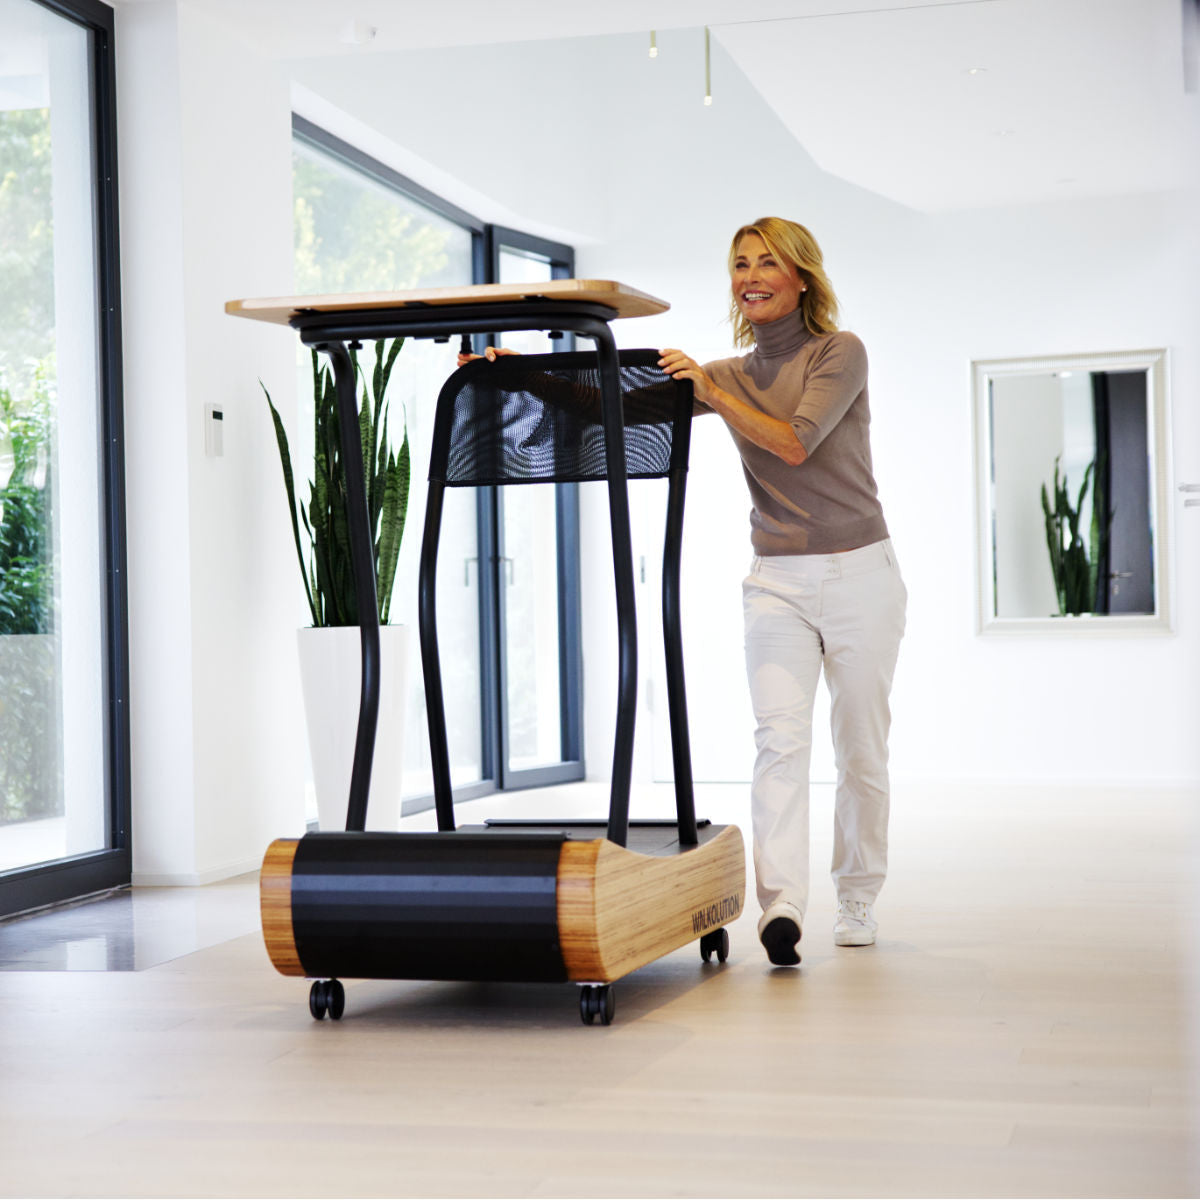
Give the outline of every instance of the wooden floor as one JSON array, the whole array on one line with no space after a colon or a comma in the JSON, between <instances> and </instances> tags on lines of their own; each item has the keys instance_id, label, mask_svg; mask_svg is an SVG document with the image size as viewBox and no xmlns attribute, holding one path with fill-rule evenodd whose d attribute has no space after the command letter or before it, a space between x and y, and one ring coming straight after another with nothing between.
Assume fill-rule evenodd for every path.
<instances>
[{"instance_id":1,"label":"wooden floor","mask_svg":"<svg viewBox=\"0 0 1200 1200\"><path fill-rule=\"evenodd\" d=\"M310 1020L304 982L276 975L254 933L138 971L0 971L0 1196L1196 1196L1196 1126L1199 797L1167 792L980 790L954 794L898 785L894 803L891 879L877 911L882 931L877 947L850 951L832 946L832 886L818 868L799 970L772 970L756 942L753 903L733 928L731 961L706 966L689 946L619 982L614 1025L583 1027L573 986L348 982L346 1018L336 1024ZM587 787L526 795L515 811L488 801L471 805L470 820L493 815L589 815L603 804ZM701 788L699 814L749 827L744 788ZM815 801L814 865L828 862L832 798L823 788ZM661 815L670 797L660 791L635 797L635 815Z\"/></svg>"}]
</instances>

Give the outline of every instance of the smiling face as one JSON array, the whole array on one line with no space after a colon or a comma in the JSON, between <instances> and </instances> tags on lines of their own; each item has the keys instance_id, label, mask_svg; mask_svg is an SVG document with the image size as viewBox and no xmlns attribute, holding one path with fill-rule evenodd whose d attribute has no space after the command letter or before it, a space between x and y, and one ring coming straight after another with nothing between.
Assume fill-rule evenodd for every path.
<instances>
[{"instance_id":1,"label":"smiling face","mask_svg":"<svg viewBox=\"0 0 1200 1200\"><path fill-rule=\"evenodd\" d=\"M746 320L755 325L772 322L796 310L806 285L792 264L775 255L757 233L748 233L738 241L731 272L731 284L735 304Z\"/></svg>"}]
</instances>

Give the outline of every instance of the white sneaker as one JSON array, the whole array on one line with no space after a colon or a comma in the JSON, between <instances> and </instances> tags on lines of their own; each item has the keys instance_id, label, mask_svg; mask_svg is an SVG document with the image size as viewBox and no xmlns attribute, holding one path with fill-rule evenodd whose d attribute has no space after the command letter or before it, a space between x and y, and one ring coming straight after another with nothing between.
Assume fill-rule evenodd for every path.
<instances>
[{"instance_id":1,"label":"white sneaker","mask_svg":"<svg viewBox=\"0 0 1200 1200\"><path fill-rule=\"evenodd\" d=\"M759 937L772 964L778 966L797 966L801 960L797 947L801 937L802 918L798 908L787 902L777 902L765 911L758 924Z\"/></svg>"},{"instance_id":2,"label":"white sneaker","mask_svg":"<svg viewBox=\"0 0 1200 1200\"><path fill-rule=\"evenodd\" d=\"M842 900L839 904L838 914L834 931L834 941L837 946L852 947L874 945L878 927L870 905L862 901Z\"/></svg>"}]
</instances>

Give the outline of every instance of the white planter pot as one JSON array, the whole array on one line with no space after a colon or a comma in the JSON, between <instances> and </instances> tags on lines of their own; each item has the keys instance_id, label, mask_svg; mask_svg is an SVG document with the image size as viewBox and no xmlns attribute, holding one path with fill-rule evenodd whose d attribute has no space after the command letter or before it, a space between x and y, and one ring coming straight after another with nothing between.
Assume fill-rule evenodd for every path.
<instances>
[{"instance_id":1,"label":"white planter pot","mask_svg":"<svg viewBox=\"0 0 1200 1200\"><path fill-rule=\"evenodd\" d=\"M358 718L361 687L361 635L358 626L299 629L298 642L303 692L320 830L345 830ZM408 646L408 627L388 625L380 628L381 662L380 705L366 821L367 830L394 831L399 828L404 742Z\"/></svg>"}]
</instances>

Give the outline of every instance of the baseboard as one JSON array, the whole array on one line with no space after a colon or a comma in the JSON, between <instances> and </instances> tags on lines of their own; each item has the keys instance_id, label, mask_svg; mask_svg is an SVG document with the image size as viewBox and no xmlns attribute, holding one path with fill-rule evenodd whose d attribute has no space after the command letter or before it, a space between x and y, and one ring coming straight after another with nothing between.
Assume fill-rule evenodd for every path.
<instances>
[{"instance_id":1,"label":"baseboard","mask_svg":"<svg viewBox=\"0 0 1200 1200\"><path fill-rule=\"evenodd\" d=\"M131 883L133 887L198 887L216 883L244 875L258 872L261 866L261 857L230 863L201 872L147 872L133 871Z\"/></svg>"}]
</instances>

